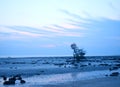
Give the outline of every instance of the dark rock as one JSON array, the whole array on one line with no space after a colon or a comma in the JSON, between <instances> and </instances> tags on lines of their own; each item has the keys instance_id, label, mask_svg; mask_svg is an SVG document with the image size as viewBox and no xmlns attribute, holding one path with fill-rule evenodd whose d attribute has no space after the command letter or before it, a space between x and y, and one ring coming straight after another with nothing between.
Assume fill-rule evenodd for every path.
<instances>
[{"instance_id":1,"label":"dark rock","mask_svg":"<svg viewBox=\"0 0 120 87\"><path fill-rule=\"evenodd\" d=\"M22 84L26 83L26 81L24 80L20 80L21 85Z\"/></svg>"},{"instance_id":2,"label":"dark rock","mask_svg":"<svg viewBox=\"0 0 120 87\"><path fill-rule=\"evenodd\" d=\"M79 67L84 67L88 65L82 65Z\"/></svg>"},{"instance_id":3,"label":"dark rock","mask_svg":"<svg viewBox=\"0 0 120 87\"><path fill-rule=\"evenodd\" d=\"M15 83L15 81L11 80L10 81L6 81L2 84L7 85L14 85Z\"/></svg>"},{"instance_id":4,"label":"dark rock","mask_svg":"<svg viewBox=\"0 0 120 87\"><path fill-rule=\"evenodd\" d=\"M91 63L88 63L88 65L91 65Z\"/></svg>"},{"instance_id":5,"label":"dark rock","mask_svg":"<svg viewBox=\"0 0 120 87\"><path fill-rule=\"evenodd\" d=\"M74 66L78 66L78 64L74 64Z\"/></svg>"},{"instance_id":6,"label":"dark rock","mask_svg":"<svg viewBox=\"0 0 120 87\"><path fill-rule=\"evenodd\" d=\"M10 80L7 81L6 82L7 78L8 77L2 76L4 81L3 84L4 85L15 85L15 81L17 80L21 80L20 81L21 84L26 83L26 81L22 79L21 75L18 75L14 76L8 79Z\"/></svg>"},{"instance_id":7,"label":"dark rock","mask_svg":"<svg viewBox=\"0 0 120 87\"><path fill-rule=\"evenodd\" d=\"M108 64L98 64L101 66L108 66Z\"/></svg>"},{"instance_id":8,"label":"dark rock","mask_svg":"<svg viewBox=\"0 0 120 87\"><path fill-rule=\"evenodd\" d=\"M119 69L119 68L115 66L116 67L109 68L110 71Z\"/></svg>"},{"instance_id":9,"label":"dark rock","mask_svg":"<svg viewBox=\"0 0 120 87\"><path fill-rule=\"evenodd\" d=\"M104 75L107 76L108 76L108 74Z\"/></svg>"},{"instance_id":10,"label":"dark rock","mask_svg":"<svg viewBox=\"0 0 120 87\"><path fill-rule=\"evenodd\" d=\"M17 78L13 77L8 79L10 80L8 81L13 81L11 80L15 81L16 79Z\"/></svg>"},{"instance_id":11,"label":"dark rock","mask_svg":"<svg viewBox=\"0 0 120 87\"><path fill-rule=\"evenodd\" d=\"M120 64L116 64L116 66L120 67Z\"/></svg>"},{"instance_id":12,"label":"dark rock","mask_svg":"<svg viewBox=\"0 0 120 87\"><path fill-rule=\"evenodd\" d=\"M61 66L65 64L66 63L54 63L54 65L56 65Z\"/></svg>"},{"instance_id":13,"label":"dark rock","mask_svg":"<svg viewBox=\"0 0 120 87\"><path fill-rule=\"evenodd\" d=\"M6 76L2 76L3 80L6 81L7 79L7 77Z\"/></svg>"},{"instance_id":14,"label":"dark rock","mask_svg":"<svg viewBox=\"0 0 120 87\"><path fill-rule=\"evenodd\" d=\"M17 79L11 78L9 80L4 82L3 84L6 85L14 85L16 80Z\"/></svg>"},{"instance_id":15,"label":"dark rock","mask_svg":"<svg viewBox=\"0 0 120 87\"><path fill-rule=\"evenodd\" d=\"M27 82L26 81L22 79L21 75L17 75L16 78L16 80L20 80L21 85L22 84Z\"/></svg>"},{"instance_id":16,"label":"dark rock","mask_svg":"<svg viewBox=\"0 0 120 87\"><path fill-rule=\"evenodd\" d=\"M119 74L119 72L113 72L113 73L109 75L111 76L118 76Z\"/></svg>"}]
</instances>

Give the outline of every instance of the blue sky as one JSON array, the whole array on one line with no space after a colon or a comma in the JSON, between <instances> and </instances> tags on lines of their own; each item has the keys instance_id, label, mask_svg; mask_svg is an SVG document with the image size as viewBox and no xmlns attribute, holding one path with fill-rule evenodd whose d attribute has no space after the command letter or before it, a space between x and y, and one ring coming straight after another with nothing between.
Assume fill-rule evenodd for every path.
<instances>
[{"instance_id":1,"label":"blue sky","mask_svg":"<svg viewBox=\"0 0 120 87\"><path fill-rule=\"evenodd\" d=\"M73 52L70 46L73 42L77 44L79 48L84 48L85 51L86 49L87 54L85 55L120 55L120 8L119 3L120 5L120 0L0 0L0 56L57 56L72 55Z\"/></svg>"}]
</instances>

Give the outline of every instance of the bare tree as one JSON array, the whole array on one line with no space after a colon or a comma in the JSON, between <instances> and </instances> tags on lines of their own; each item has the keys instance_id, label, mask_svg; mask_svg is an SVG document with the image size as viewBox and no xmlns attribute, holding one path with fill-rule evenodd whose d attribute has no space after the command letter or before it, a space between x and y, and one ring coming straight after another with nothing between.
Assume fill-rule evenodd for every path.
<instances>
[{"instance_id":1,"label":"bare tree","mask_svg":"<svg viewBox=\"0 0 120 87\"><path fill-rule=\"evenodd\" d=\"M80 61L80 59L86 58L84 56L86 52L82 49L79 49L75 43L71 44L71 46L72 50L73 48L73 52L74 60L78 62Z\"/></svg>"}]
</instances>

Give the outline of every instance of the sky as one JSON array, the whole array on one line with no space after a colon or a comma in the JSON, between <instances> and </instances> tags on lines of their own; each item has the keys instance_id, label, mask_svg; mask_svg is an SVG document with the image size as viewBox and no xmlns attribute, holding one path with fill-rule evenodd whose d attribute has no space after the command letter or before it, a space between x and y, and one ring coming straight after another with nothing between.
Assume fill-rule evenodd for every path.
<instances>
[{"instance_id":1,"label":"sky","mask_svg":"<svg viewBox=\"0 0 120 87\"><path fill-rule=\"evenodd\" d=\"M120 0L0 0L0 57L3 56L7 56L5 57L12 56L71 56L73 55L73 51L70 46L72 43L76 43L78 47L83 49L86 51L86 55L90 56L115 55L120 55Z\"/></svg>"}]
</instances>

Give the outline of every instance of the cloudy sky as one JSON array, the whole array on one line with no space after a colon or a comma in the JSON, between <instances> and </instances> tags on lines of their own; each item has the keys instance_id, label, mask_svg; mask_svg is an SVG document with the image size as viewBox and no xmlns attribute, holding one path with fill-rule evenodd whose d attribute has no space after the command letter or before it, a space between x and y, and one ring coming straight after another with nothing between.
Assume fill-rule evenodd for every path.
<instances>
[{"instance_id":1,"label":"cloudy sky","mask_svg":"<svg viewBox=\"0 0 120 87\"><path fill-rule=\"evenodd\" d=\"M120 55L120 0L0 0L0 56L57 56L72 55L73 52L70 46L72 43L76 43L79 48L83 48L88 53L85 55Z\"/></svg>"}]
</instances>

